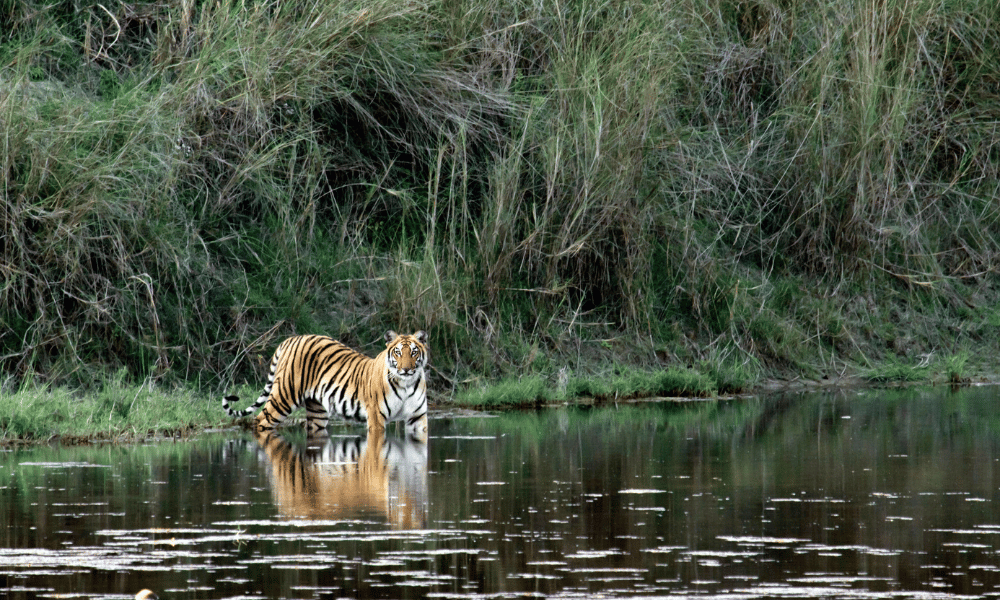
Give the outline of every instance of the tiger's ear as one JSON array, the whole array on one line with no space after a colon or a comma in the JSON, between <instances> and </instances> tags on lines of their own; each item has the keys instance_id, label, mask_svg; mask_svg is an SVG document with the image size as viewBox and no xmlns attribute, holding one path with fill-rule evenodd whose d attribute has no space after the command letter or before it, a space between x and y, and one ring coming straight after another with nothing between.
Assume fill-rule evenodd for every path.
<instances>
[{"instance_id":1,"label":"tiger's ear","mask_svg":"<svg viewBox=\"0 0 1000 600\"><path fill-rule=\"evenodd\" d=\"M397 333L392 330L386 332L384 338L387 346L391 345L394 340L399 337Z\"/></svg>"},{"instance_id":2,"label":"tiger's ear","mask_svg":"<svg viewBox=\"0 0 1000 600\"><path fill-rule=\"evenodd\" d=\"M425 344L428 338L428 334L423 330L418 330L414 335L418 342Z\"/></svg>"}]
</instances>

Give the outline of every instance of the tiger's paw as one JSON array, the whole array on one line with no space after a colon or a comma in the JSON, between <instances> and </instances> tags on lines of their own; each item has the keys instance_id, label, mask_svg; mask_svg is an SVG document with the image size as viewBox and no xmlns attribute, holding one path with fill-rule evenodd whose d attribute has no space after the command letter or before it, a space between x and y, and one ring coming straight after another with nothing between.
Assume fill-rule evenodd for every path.
<instances>
[{"instance_id":1,"label":"tiger's paw","mask_svg":"<svg viewBox=\"0 0 1000 600\"><path fill-rule=\"evenodd\" d=\"M409 438L422 443L426 443L428 439L428 421L426 415L423 415L422 417L407 427L407 433Z\"/></svg>"},{"instance_id":2,"label":"tiger's paw","mask_svg":"<svg viewBox=\"0 0 1000 600\"><path fill-rule=\"evenodd\" d=\"M372 425L370 421L367 430L367 435L370 439L374 436L379 437L385 437L386 433L384 425L377 424L373 424Z\"/></svg>"}]
</instances>

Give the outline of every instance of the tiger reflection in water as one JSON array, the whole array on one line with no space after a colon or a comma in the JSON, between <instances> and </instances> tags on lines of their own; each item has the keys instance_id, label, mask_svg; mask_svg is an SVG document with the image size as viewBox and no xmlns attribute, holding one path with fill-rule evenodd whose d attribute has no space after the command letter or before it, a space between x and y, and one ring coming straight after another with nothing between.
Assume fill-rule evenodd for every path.
<instances>
[{"instance_id":1,"label":"tiger reflection in water","mask_svg":"<svg viewBox=\"0 0 1000 600\"><path fill-rule=\"evenodd\" d=\"M380 435L352 438L310 437L308 443L294 444L272 430L256 432L256 440L271 464L270 475L272 491L279 511L284 517L314 519L385 519L395 529L419 529L425 526L427 515L427 444L412 438L402 439Z\"/></svg>"}]
</instances>

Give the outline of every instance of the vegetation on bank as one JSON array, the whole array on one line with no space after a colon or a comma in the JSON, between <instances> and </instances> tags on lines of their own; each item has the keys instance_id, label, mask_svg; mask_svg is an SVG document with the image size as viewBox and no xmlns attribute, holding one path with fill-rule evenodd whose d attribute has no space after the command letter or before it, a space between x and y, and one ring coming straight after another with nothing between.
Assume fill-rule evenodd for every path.
<instances>
[{"instance_id":1,"label":"vegetation on bank","mask_svg":"<svg viewBox=\"0 0 1000 600\"><path fill-rule=\"evenodd\" d=\"M96 391L124 368L125 379L216 392L236 384L260 385L276 343L291 333L327 333L373 355L385 329L430 331L434 392L444 397L515 376L560 391L559 380L613 380L610 364L645 373L699 370L711 389L745 390L766 377L831 377L848 373L877 380L989 373L999 331L1000 155L995 123L1000 104L1000 7L976 0L895 0L883 3L692 0L621 3L580 0L546 2L450 1L91 3L0 0L0 368L8 389L30 381Z\"/></svg>"},{"instance_id":2,"label":"vegetation on bank","mask_svg":"<svg viewBox=\"0 0 1000 600\"><path fill-rule=\"evenodd\" d=\"M85 392L28 381L18 390L0 390L0 445L43 442L56 439L62 442L129 442L155 438L184 436L216 427L248 426L250 418L234 420L223 412L219 397L207 397L202 391L160 386L150 379L138 385L127 383L128 373L123 369L96 388ZM440 395L431 401L433 408L449 405L485 409L523 408L562 404L595 404L661 397L714 398L742 390L747 382L736 374L674 367L656 370L621 367L613 373L598 377L569 376L564 370L554 384L538 374L469 386L444 403ZM942 360L939 368L894 364L865 372L863 379L880 385L957 383L965 380L964 364L966 355ZM258 396L259 386L241 385L231 390L242 398L235 407L242 408ZM286 425L298 431L303 413L299 410ZM733 382L740 382L740 388L731 387Z\"/></svg>"},{"instance_id":3,"label":"vegetation on bank","mask_svg":"<svg viewBox=\"0 0 1000 600\"><path fill-rule=\"evenodd\" d=\"M491 407L529 406L561 401L585 400L590 401L625 400L639 398L674 396L706 397L717 391L714 382L702 374L685 369L669 368L650 372L626 369L609 378L573 377L563 376L564 380L553 387L543 378L536 375L523 378L513 378L486 385L465 390L456 396L455 401L460 405Z\"/></svg>"},{"instance_id":4,"label":"vegetation on bank","mask_svg":"<svg viewBox=\"0 0 1000 600\"><path fill-rule=\"evenodd\" d=\"M101 441L118 442L140 440L158 436L174 436L203 431L206 427L223 423L220 402L207 403L203 394L191 390L163 389L149 381L139 386L125 382L127 372L121 371L116 376L104 382L100 389L93 389L82 395L64 387L52 387L29 383L20 390L0 393L0 444L58 439L62 441Z\"/></svg>"}]
</instances>

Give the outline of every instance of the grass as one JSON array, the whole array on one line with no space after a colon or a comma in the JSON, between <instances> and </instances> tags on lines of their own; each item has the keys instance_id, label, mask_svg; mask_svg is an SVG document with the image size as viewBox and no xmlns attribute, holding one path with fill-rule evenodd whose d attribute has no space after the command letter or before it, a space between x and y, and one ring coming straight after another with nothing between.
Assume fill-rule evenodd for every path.
<instances>
[{"instance_id":1,"label":"grass","mask_svg":"<svg viewBox=\"0 0 1000 600\"><path fill-rule=\"evenodd\" d=\"M556 400L556 393L541 376L530 376L522 379L510 379L500 381L492 385L470 389L456 396L455 401L457 405L472 406L486 408L505 408L523 406L535 406Z\"/></svg>"},{"instance_id":2,"label":"grass","mask_svg":"<svg viewBox=\"0 0 1000 600\"><path fill-rule=\"evenodd\" d=\"M30 385L11 393L0 393L0 443L47 440L56 438L66 441L106 441L115 442L141 440L151 436L165 435L169 436L202 431L207 425L223 423L223 414L217 402L208 402L202 394L174 389L161 389L150 381L140 385L126 384L120 376L112 379L101 389L82 394L68 388Z\"/></svg>"},{"instance_id":3,"label":"grass","mask_svg":"<svg viewBox=\"0 0 1000 600\"><path fill-rule=\"evenodd\" d=\"M889 363L869 370L865 373L865 378L874 383L908 383L926 381L929 379L929 370L925 366L905 364L895 361L890 361Z\"/></svg>"},{"instance_id":4,"label":"grass","mask_svg":"<svg viewBox=\"0 0 1000 600\"><path fill-rule=\"evenodd\" d=\"M962 348L984 357L997 328L1000 256L1000 154L996 153L1000 36L996 6L976 1L894 0L886 3L642 1L624 10L609 2L439 2L134 3L86 11L62 2L24 1L0 9L0 236L0 371L6 377L83 390L101 389L107 373L125 369L128 380L211 390L260 380L279 339L294 333L327 333L371 354L386 329L430 331L437 393L450 397L463 381L592 372L617 363L642 374L702 369L721 394L744 390L763 378L871 373L874 380L920 377L903 368L936 348ZM645 393L685 383L632 383L623 374L601 394ZM965 379L985 364L955 361L946 378Z\"/></svg>"},{"instance_id":5,"label":"grass","mask_svg":"<svg viewBox=\"0 0 1000 600\"><path fill-rule=\"evenodd\" d=\"M863 371L863 377L870 382L878 384L941 383L956 385L968 383L970 379L969 375L970 355L967 351L961 351L954 354L945 354L939 357L932 353L925 354L914 364L904 363L897 359L890 359L884 363Z\"/></svg>"},{"instance_id":6,"label":"grass","mask_svg":"<svg viewBox=\"0 0 1000 600\"><path fill-rule=\"evenodd\" d=\"M671 368L654 371L647 371L631 368L623 368L609 377L591 376L567 376L564 384L552 385L547 379L537 375L506 379L491 385L473 387L456 394L455 401L459 405L494 408L534 406L559 401L597 400L602 401L657 397L707 397L716 394L716 382L710 377L689 369Z\"/></svg>"},{"instance_id":7,"label":"grass","mask_svg":"<svg viewBox=\"0 0 1000 600\"><path fill-rule=\"evenodd\" d=\"M569 398L590 397L600 400L674 396L701 397L714 395L717 389L715 381L710 377L690 369L670 368L653 371L649 371L632 368L623 368L610 377L570 377L565 395Z\"/></svg>"},{"instance_id":8,"label":"grass","mask_svg":"<svg viewBox=\"0 0 1000 600\"><path fill-rule=\"evenodd\" d=\"M968 352L961 352L944 357L944 377L947 382L954 385L961 384L966 380L967 366L970 358Z\"/></svg>"}]
</instances>

